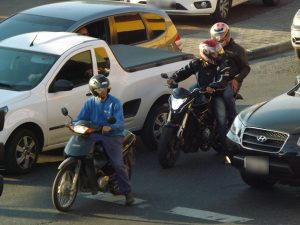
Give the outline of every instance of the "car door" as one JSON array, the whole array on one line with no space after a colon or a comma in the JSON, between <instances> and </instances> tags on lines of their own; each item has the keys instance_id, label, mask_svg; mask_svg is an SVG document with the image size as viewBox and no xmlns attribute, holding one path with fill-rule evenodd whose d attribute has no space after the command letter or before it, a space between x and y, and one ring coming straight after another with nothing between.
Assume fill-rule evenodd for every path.
<instances>
[{"instance_id":1,"label":"car door","mask_svg":"<svg viewBox=\"0 0 300 225\"><path fill-rule=\"evenodd\" d=\"M69 130L63 125L70 121L69 119L61 114L61 110L62 106L67 108L71 117L76 118L86 99L90 96L89 93L88 82L90 78L93 74L93 67L91 51L88 49L75 52L65 59L58 68L49 85L47 96L48 127L49 131L48 140L48 145L60 144L61 143L66 142L71 134ZM72 90L67 91L53 92L53 88L54 84L58 80L66 80L73 83L74 87Z\"/></svg>"}]
</instances>

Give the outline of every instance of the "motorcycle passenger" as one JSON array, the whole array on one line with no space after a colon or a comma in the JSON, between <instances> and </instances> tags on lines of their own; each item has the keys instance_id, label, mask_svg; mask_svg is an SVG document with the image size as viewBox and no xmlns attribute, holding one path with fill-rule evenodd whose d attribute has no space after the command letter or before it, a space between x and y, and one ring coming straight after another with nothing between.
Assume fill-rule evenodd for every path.
<instances>
[{"instance_id":1,"label":"motorcycle passenger","mask_svg":"<svg viewBox=\"0 0 300 225\"><path fill-rule=\"evenodd\" d=\"M219 134L221 143L222 144L221 153L225 154L226 148L226 134L228 129L226 123L226 112L225 105L223 97L223 92L227 84L230 79L230 75L229 71L224 72L224 68L227 68L224 62L225 62L222 56L224 55L224 51L221 45L217 41L211 40L207 40L200 43L199 48L199 55L200 57L189 62L189 64L177 71L168 79L167 84L170 85L177 83L186 79L192 75L192 74L196 74L197 83L193 87L197 87L213 95L212 102L212 107L214 115L217 121Z\"/></svg>"},{"instance_id":2,"label":"motorcycle passenger","mask_svg":"<svg viewBox=\"0 0 300 225\"><path fill-rule=\"evenodd\" d=\"M228 84L224 92L224 99L228 115L227 114L228 120L228 125L231 125L237 113L236 111L235 98L237 94L241 87L243 81L250 71L250 67L248 61L246 50L241 46L236 43L233 39L230 34L230 29L228 25L222 22L218 22L211 27L210 31L211 39L215 40L222 44L227 58L235 63L232 67L232 71L235 71L234 78Z\"/></svg>"},{"instance_id":3,"label":"motorcycle passenger","mask_svg":"<svg viewBox=\"0 0 300 225\"><path fill-rule=\"evenodd\" d=\"M102 142L103 145L116 173L119 186L121 193L125 195L126 199L126 205L131 205L134 203L134 199L131 188L131 185L126 167L123 160L123 152L122 154L123 142L124 118L122 105L119 99L109 94L111 88L109 79L101 74L99 74L92 77L89 81L89 88L93 96L86 101L77 118L79 120L83 120L90 121L94 124L102 128L102 133L93 133L89 136L96 142ZM113 117L117 120L114 124L110 124L106 119ZM96 175L92 174L95 178L96 184Z\"/></svg>"}]
</instances>

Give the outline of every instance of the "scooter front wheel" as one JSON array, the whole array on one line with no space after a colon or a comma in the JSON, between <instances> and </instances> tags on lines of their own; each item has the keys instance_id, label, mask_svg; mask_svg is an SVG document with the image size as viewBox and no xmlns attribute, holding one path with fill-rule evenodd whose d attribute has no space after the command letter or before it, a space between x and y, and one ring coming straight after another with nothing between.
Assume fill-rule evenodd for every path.
<instances>
[{"instance_id":1,"label":"scooter front wheel","mask_svg":"<svg viewBox=\"0 0 300 225\"><path fill-rule=\"evenodd\" d=\"M75 177L76 164L74 163L65 167L60 170L59 171L54 181L52 188L52 200L53 204L57 210L65 212L69 210L72 206L76 198L78 190L78 179L74 179ZM75 180L76 184L72 184Z\"/></svg>"}]
</instances>

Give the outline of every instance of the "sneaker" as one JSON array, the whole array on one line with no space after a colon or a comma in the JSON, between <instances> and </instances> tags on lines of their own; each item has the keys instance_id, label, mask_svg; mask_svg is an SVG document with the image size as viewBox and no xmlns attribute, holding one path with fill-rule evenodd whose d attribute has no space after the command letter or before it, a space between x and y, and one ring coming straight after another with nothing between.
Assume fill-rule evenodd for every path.
<instances>
[{"instance_id":1,"label":"sneaker","mask_svg":"<svg viewBox=\"0 0 300 225\"><path fill-rule=\"evenodd\" d=\"M135 200L133 195L130 191L130 193L125 194L126 200L125 205L130 206L134 203Z\"/></svg>"}]
</instances>

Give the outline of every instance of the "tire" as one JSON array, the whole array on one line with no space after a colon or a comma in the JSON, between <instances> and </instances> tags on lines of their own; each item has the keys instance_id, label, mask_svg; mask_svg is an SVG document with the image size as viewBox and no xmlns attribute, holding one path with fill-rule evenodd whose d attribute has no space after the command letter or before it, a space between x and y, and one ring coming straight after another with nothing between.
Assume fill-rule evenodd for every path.
<instances>
[{"instance_id":1,"label":"tire","mask_svg":"<svg viewBox=\"0 0 300 225\"><path fill-rule=\"evenodd\" d=\"M277 180L275 179L273 179L267 176L263 176L251 174L245 172L241 172L241 176L244 182L250 186L254 188L263 189L269 189L273 187L277 182Z\"/></svg>"},{"instance_id":2,"label":"tire","mask_svg":"<svg viewBox=\"0 0 300 225\"><path fill-rule=\"evenodd\" d=\"M231 9L231 0L218 0L217 5L215 11L212 15L214 22L226 22L227 18L228 19Z\"/></svg>"},{"instance_id":3,"label":"tire","mask_svg":"<svg viewBox=\"0 0 300 225\"><path fill-rule=\"evenodd\" d=\"M267 6L274 6L279 4L280 2L280 0L262 0L263 4Z\"/></svg>"},{"instance_id":4,"label":"tire","mask_svg":"<svg viewBox=\"0 0 300 225\"><path fill-rule=\"evenodd\" d=\"M163 126L166 123L169 110L167 106L165 105L155 105L151 110L148 115L145 122L141 136L143 142L147 148L153 151L157 149L159 139L161 135Z\"/></svg>"},{"instance_id":5,"label":"tire","mask_svg":"<svg viewBox=\"0 0 300 225\"><path fill-rule=\"evenodd\" d=\"M172 127L165 126L162 132L161 138L160 138L158 146L158 160L160 164L164 169L173 167L175 164L179 156L180 152L180 148L179 148L177 139L176 134L176 129Z\"/></svg>"},{"instance_id":6,"label":"tire","mask_svg":"<svg viewBox=\"0 0 300 225\"><path fill-rule=\"evenodd\" d=\"M298 59L300 59L300 50L299 49L295 49L295 52Z\"/></svg>"},{"instance_id":7,"label":"tire","mask_svg":"<svg viewBox=\"0 0 300 225\"><path fill-rule=\"evenodd\" d=\"M9 139L6 144L5 159L6 157L5 169L10 173L22 174L30 172L35 165L38 158L38 155L42 148L40 143L37 137L34 132L28 129L22 128L15 131Z\"/></svg>"},{"instance_id":8,"label":"tire","mask_svg":"<svg viewBox=\"0 0 300 225\"><path fill-rule=\"evenodd\" d=\"M0 175L0 197L2 195L3 191L3 186L4 184L3 177L4 176Z\"/></svg>"},{"instance_id":9,"label":"tire","mask_svg":"<svg viewBox=\"0 0 300 225\"><path fill-rule=\"evenodd\" d=\"M53 204L57 210L65 212L70 210L76 198L78 191L78 181L75 189L72 193L71 190L72 184L75 173L76 164L73 163L66 167L60 170L56 176L52 187L52 200ZM65 202L61 202L65 200L65 198L64 200L65 195L68 195Z\"/></svg>"}]
</instances>

